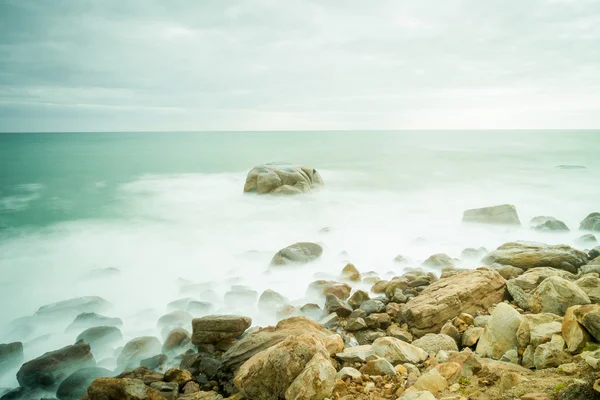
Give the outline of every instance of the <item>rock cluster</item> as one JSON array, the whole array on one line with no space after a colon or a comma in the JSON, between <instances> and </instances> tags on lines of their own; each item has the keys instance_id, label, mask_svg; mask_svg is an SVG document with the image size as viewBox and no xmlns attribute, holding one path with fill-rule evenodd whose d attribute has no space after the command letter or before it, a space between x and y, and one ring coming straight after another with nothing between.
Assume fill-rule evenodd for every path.
<instances>
[{"instance_id":1,"label":"rock cluster","mask_svg":"<svg viewBox=\"0 0 600 400\"><path fill-rule=\"evenodd\" d=\"M295 166L291 164L277 163L273 163L255 167L248 173L244 188L244 192L254 192L260 194L298 194L307 192L324 185L323 181L320 175L314 168L302 166Z\"/></svg>"}]
</instances>

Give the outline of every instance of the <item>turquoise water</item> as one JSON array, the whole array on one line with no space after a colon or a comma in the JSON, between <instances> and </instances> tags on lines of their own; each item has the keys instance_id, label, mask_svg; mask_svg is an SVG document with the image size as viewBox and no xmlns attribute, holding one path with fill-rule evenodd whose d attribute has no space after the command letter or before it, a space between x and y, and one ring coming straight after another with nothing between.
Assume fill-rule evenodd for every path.
<instances>
[{"instance_id":1,"label":"turquoise water","mask_svg":"<svg viewBox=\"0 0 600 400\"><path fill-rule=\"evenodd\" d=\"M577 245L579 223L588 213L599 210L600 132L515 132L491 131L487 132L325 132L98 133L0 134L0 342L23 340L27 359L73 342L78 333L64 333L69 321L34 323L31 319L11 320L33 314L42 305L78 296L100 295L114 305L105 315L123 318L124 341L139 335L157 335L156 320L167 311L166 304L186 296L206 301L201 290L182 292L182 284L205 285L215 292L214 312L224 313L238 312L253 317L256 324L275 323L274 316L261 315L254 304L227 305L222 297L234 285L243 285L259 292L271 287L285 295L296 305L304 304L307 284L318 278L335 279L347 261L351 261L362 271L373 271L385 278L403 272L392 260L399 253L414 260L415 266L430 255L443 252L457 258L463 248L483 246L490 250L505 242L519 239ZM242 194L245 176L253 166L274 160L314 166L326 181L324 190L296 197L268 197ZM282 271L268 271L269 260L278 249L298 241L316 241L324 247L323 259L308 266ZM464 209L507 203L516 205L523 227L472 226L460 224ZM527 222L536 215L554 215L572 228L570 232L546 233L530 230ZM90 278L90 273L109 266L120 273L102 278ZM467 269L479 266L477 260L459 264ZM110 368L111 355L97 355ZM565 164L586 167L574 169L557 168ZM15 383L0 381L0 386Z\"/></svg>"}]
</instances>

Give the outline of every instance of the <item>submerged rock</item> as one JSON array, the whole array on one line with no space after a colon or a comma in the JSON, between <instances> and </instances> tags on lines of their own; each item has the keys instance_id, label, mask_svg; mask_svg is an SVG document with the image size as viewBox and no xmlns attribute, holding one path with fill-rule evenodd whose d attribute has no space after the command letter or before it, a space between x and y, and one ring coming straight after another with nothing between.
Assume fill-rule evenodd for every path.
<instances>
[{"instance_id":1,"label":"submerged rock","mask_svg":"<svg viewBox=\"0 0 600 400\"><path fill-rule=\"evenodd\" d=\"M4 344L0 344L0 371L6 371L21 364L23 360L23 344L20 342L14 342L12 343ZM0 372L0 376L3 374Z\"/></svg>"},{"instance_id":2,"label":"submerged rock","mask_svg":"<svg viewBox=\"0 0 600 400\"><path fill-rule=\"evenodd\" d=\"M576 273L578 268L587 262L587 255L583 252L566 245L548 245L540 243L530 242L510 242L504 244L484 257L483 262L489 265L496 263L514 266L525 270L538 267L550 267Z\"/></svg>"},{"instance_id":3,"label":"submerged rock","mask_svg":"<svg viewBox=\"0 0 600 400\"><path fill-rule=\"evenodd\" d=\"M79 329L83 330L94 327L101 326L120 326L124 323L120 318L114 318L101 315L94 312L84 312L77 315L73 322L67 327L66 331L69 332L75 331Z\"/></svg>"},{"instance_id":4,"label":"submerged rock","mask_svg":"<svg viewBox=\"0 0 600 400\"><path fill-rule=\"evenodd\" d=\"M600 213L598 212L593 212L581 221L580 226L580 230L600 231Z\"/></svg>"},{"instance_id":5,"label":"submerged rock","mask_svg":"<svg viewBox=\"0 0 600 400\"><path fill-rule=\"evenodd\" d=\"M280 250L275 254L271 262L271 266L277 266L299 264L305 264L314 261L319 258L320 258L323 252L323 248L319 245L311 242L298 242Z\"/></svg>"},{"instance_id":6,"label":"submerged rock","mask_svg":"<svg viewBox=\"0 0 600 400\"><path fill-rule=\"evenodd\" d=\"M565 223L553 217L540 216L532 219L530 222L531 227L536 230L543 231L569 231L569 229Z\"/></svg>"},{"instance_id":7,"label":"submerged rock","mask_svg":"<svg viewBox=\"0 0 600 400\"><path fill-rule=\"evenodd\" d=\"M495 224L521 225L515 206L511 205L505 204L501 205L481 208L466 210L463 215L463 222L471 222Z\"/></svg>"},{"instance_id":8,"label":"submerged rock","mask_svg":"<svg viewBox=\"0 0 600 400\"><path fill-rule=\"evenodd\" d=\"M117 362L118 368L121 370L138 367L142 360L159 354L161 350L161 343L156 337L150 336L145 336L132 339L125 345L118 357Z\"/></svg>"},{"instance_id":9,"label":"submerged rock","mask_svg":"<svg viewBox=\"0 0 600 400\"><path fill-rule=\"evenodd\" d=\"M454 260L447 255L442 253L438 253L440 254L435 254L431 256L426 260L422 264L423 266L435 268L452 267L454 266Z\"/></svg>"},{"instance_id":10,"label":"submerged rock","mask_svg":"<svg viewBox=\"0 0 600 400\"><path fill-rule=\"evenodd\" d=\"M87 389L94 380L101 377L108 377L113 375L112 371L102 368L93 367L91 368L83 368L74 372L60 384L57 390L56 395L59 400L79 400L82 395L86 393Z\"/></svg>"},{"instance_id":11,"label":"submerged rock","mask_svg":"<svg viewBox=\"0 0 600 400\"><path fill-rule=\"evenodd\" d=\"M95 361L88 344L78 343L61 349L46 353L39 357L23 364L17 374L17 379L21 387L37 388L50 387L59 384L72 373L82 368L91 367L95 367Z\"/></svg>"},{"instance_id":12,"label":"submerged rock","mask_svg":"<svg viewBox=\"0 0 600 400\"><path fill-rule=\"evenodd\" d=\"M271 163L255 167L248 173L244 188L244 192L252 192L260 194L265 194L270 193L293 194L307 192L324 185L323 181L320 175L314 168L281 163Z\"/></svg>"},{"instance_id":13,"label":"submerged rock","mask_svg":"<svg viewBox=\"0 0 600 400\"><path fill-rule=\"evenodd\" d=\"M68 316L71 315L76 315L82 313L90 313L101 312L111 307L111 304L102 298L97 296L85 296L87 297L82 297L61 301L40 307L35 314L37 316L50 316L54 317L60 315Z\"/></svg>"},{"instance_id":14,"label":"submerged rock","mask_svg":"<svg viewBox=\"0 0 600 400\"><path fill-rule=\"evenodd\" d=\"M87 344L89 344L94 351L104 347L112 343L120 341L123 337L121 333L120 329L114 326L102 326L90 328L81 333L76 339L76 342L82 341Z\"/></svg>"},{"instance_id":15,"label":"submerged rock","mask_svg":"<svg viewBox=\"0 0 600 400\"><path fill-rule=\"evenodd\" d=\"M490 306L502 302L506 296L506 282L502 276L492 269L486 268L480 268L473 271L464 272L457 275L434 282L417 296L411 299L401 310L401 315L410 327L413 334L421 336L427 333L438 333L446 322L463 313L474 314L482 310L487 310Z\"/></svg>"}]
</instances>

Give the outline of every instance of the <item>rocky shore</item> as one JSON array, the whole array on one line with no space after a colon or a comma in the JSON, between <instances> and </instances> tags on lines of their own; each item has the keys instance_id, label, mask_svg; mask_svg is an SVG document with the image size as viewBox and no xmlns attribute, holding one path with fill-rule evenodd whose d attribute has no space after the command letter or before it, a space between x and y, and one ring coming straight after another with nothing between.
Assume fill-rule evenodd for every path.
<instances>
[{"instance_id":1,"label":"rocky shore","mask_svg":"<svg viewBox=\"0 0 600 400\"><path fill-rule=\"evenodd\" d=\"M121 341L120 319L102 315L107 305L103 298L83 297L41 307L33 317L38 321L69 317L65 329L76 336L74 343L24 363L23 343L0 344L0 372L17 368L18 388L0 390L0 400L56 398L60 400L88 399L93 400L268 400L369 399L427 400L496 399L547 400L600 399L600 246L594 247L595 233L600 231L600 213L591 213L581 222L582 248L517 241L506 243L491 252L481 249L466 249L460 257L481 259L481 267L473 270L456 268L456 260L444 254L434 254L422 264L439 272L427 272L402 255L395 258L402 272L387 280L350 263L341 269L337 280L316 280L307 287L307 296L316 300L301 305L291 304L284 294L267 289L259 297L241 288L229 296L229 302L254 302L260 311L277 314L279 322L275 326L257 327L247 315L211 315L211 301L182 304L170 304L174 309L156 322L162 337L142 336L132 339L113 353L117 369L107 369L97 355L113 351L112 345ZM258 167L249 173L245 191L264 193L301 193L323 184L316 170L297 167L279 173L270 167ZM297 242L275 253L268 269L299 268L320 258L324 250L318 243ZM465 211L464 223L522 224L513 206L507 205ZM564 230L567 225L551 217L535 217L531 229ZM202 310L203 317L193 318L191 310Z\"/></svg>"}]
</instances>

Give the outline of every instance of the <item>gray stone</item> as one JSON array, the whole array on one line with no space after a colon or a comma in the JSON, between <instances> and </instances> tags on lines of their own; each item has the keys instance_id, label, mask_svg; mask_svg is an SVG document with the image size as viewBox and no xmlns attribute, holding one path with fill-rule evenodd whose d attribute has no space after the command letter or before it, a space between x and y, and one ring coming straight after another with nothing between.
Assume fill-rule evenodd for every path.
<instances>
[{"instance_id":1,"label":"gray stone","mask_svg":"<svg viewBox=\"0 0 600 400\"><path fill-rule=\"evenodd\" d=\"M484 223L495 224L521 225L515 206L511 205L505 204L495 206L473 209L464 211L462 222L469 222Z\"/></svg>"},{"instance_id":2,"label":"gray stone","mask_svg":"<svg viewBox=\"0 0 600 400\"><path fill-rule=\"evenodd\" d=\"M447 335L443 334L427 334L422 337L412 342L412 345L422 349L427 352L431 356L435 356L438 352L442 350L451 351L458 351L457 343L453 338Z\"/></svg>"},{"instance_id":3,"label":"gray stone","mask_svg":"<svg viewBox=\"0 0 600 400\"><path fill-rule=\"evenodd\" d=\"M305 264L316 260L321 257L323 250L321 246L315 243L307 242L298 242L279 250L274 256L271 262L271 266L278 266L298 264Z\"/></svg>"}]
</instances>

